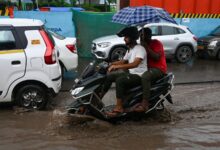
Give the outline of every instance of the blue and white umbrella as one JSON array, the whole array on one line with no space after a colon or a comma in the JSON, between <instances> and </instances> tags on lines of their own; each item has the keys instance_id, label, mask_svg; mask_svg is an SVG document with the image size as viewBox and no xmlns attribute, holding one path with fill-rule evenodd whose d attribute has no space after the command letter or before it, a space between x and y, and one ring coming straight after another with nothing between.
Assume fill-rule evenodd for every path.
<instances>
[{"instance_id":1,"label":"blue and white umbrella","mask_svg":"<svg viewBox=\"0 0 220 150\"><path fill-rule=\"evenodd\" d=\"M140 7L127 7L122 9L113 16L112 21L112 22L127 25L141 25L149 23L166 22L177 24L176 22L170 15L167 11L161 8L154 7L148 6L142 6Z\"/></svg>"}]
</instances>

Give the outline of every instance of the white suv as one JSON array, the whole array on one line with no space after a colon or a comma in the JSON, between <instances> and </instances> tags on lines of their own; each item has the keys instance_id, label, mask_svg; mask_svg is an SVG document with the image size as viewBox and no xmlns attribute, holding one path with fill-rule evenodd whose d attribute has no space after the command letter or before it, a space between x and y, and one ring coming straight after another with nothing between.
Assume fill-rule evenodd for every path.
<instances>
[{"instance_id":1,"label":"white suv","mask_svg":"<svg viewBox=\"0 0 220 150\"><path fill-rule=\"evenodd\" d=\"M174 56L179 62L184 63L189 61L197 50L197 38L190 31L186 26L179 25L168 23L150 23L152 24L147 24L143 27L148 27L152 30L152 34L153 34L152 38L160 40L163 44L165 52L167 58L170 58ZM91 52L99 59L108 59L111 61L114 57L116 53L120 56L118 57L124 56L125 53L127 48L126 47L123 38L121 38L116 35L109 35L111 36L106 36L98 38L92 41L92 48Z\"/></svg>"},{"instance_id":2,"label":"white suv","mask_svg":"<svg viewBox=\"0 0 220 150\"><path fill-rule=\"evenodd\" d=\"M49 95L56 95L59 91L61 87L61 70L57 58L56 49L53 40L48 33L44 29L43 22L39 20L27 19L0 19L0 70L1 70L0 74L1 78L0 83L0 102L7 102L14 101L17 105L28 108L40 109L44 108L47 102Z\"/></svg>"}]
</instances>

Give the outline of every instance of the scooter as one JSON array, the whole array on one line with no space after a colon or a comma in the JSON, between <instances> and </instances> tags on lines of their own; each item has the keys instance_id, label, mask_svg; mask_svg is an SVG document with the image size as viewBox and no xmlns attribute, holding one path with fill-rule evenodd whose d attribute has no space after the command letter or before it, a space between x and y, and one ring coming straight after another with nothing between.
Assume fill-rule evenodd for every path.
<instances>
[{"instance_id":1,"label":"scooter","mask_svg":"<svg viewBox=\"0 0 220 150\"><path fill-rule=\"evenodd\" d=\"M102 101L103 96L98 95L102 91L102 86L106 78L107 74L107 70L110 64L104 61L98 64L94 61L89 64L83 71L79 78L76 79L71 91L71 94L74 100L71 104L66 107L67 111L72 114L90 115L103 120L111 122L116 121L134 116L135 112L130 112L128 111L114 117L109 117L105 112L110 111L114 108L114 105L106 106ZM164 109L164 101L167 101L172 104L173 103L172 98L170 94L174 86L173 84L174 76L172 73L169 73L159 80L153 83L152 84L150 92L151 92L151 96L149 102L150 105L148 110L142 113L142 116L145 115L154 110L159 110ZM142 86L137 86L127 91L127 93L124 99L123 107L127 110L138 103L140 103L142 99Z\"/></svg>"}]
</instances>

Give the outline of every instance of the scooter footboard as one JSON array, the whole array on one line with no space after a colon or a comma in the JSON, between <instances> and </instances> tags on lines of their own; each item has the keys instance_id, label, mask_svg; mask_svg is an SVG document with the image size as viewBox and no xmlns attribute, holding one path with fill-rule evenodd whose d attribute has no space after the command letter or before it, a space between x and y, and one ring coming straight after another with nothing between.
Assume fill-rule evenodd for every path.
<instances>
[{"instance_id":1,"label":"scooter footboard","mask_svg":"<svg viewBox=\"0 0 220 150\"><path fill-rule=\"evenodd\" d=\"M106 117L106 116L104 112L104 105L99 96L98 96L95 92L91 94L90 97L88 97L86 102L85 102L82 104L86 107L90 114L93 114L91 115L98 117L96 118L105 119Z\"/></svg>"},{"instance_id":2,"label":"scooter footboard","mask_svg":"<svg viewBox=\"0 0 220 150\"><path fill-rule=\"evenodd\" d=\"M97 117L98 118L102 119L106 119L106 116L104 112L104 105L101 100L99 96L94 92L90 94L85 97L79 98L80 99L75 99L74 102L71 103L67 108L68 112L73 113L78 113L79 110L80 112L80 108L83 107L86 111L86 113L90 114Z\"/></svg>"},{"instance_id":3,"label":"scooter footboard","mask_svg":"<svg viewBox=\"0 0 220 150\"><path fill-rule=\"evenodd\" d=\"M86 107L89 111L89 113L96 117L100 119L106 119L106 116L104 112L104 109L98 109L95 105L91 104L87 104L85 105Z\"/></svg>"}]
</instances>

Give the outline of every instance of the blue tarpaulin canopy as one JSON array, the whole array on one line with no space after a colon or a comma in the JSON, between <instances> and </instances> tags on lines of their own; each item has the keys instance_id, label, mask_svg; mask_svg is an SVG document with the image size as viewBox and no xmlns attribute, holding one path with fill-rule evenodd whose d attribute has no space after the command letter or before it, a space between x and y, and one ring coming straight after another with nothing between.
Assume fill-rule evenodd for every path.
<instances>
[{"instance_id":1,"label":"blue tarpaulin canopy","mask_svg":"<svg viewBox=\"0 0 220 150\"><path fill-rule=\"evenodd\" d=\"M122 9L112 17L112 22L127 25L140 25L148 23L167 22L173 23L177 24L175 20L171 17L167 11L161 8L154 7L148 6L142 6L140 7L127 7Z\"/></svg>"}]
</instances>

